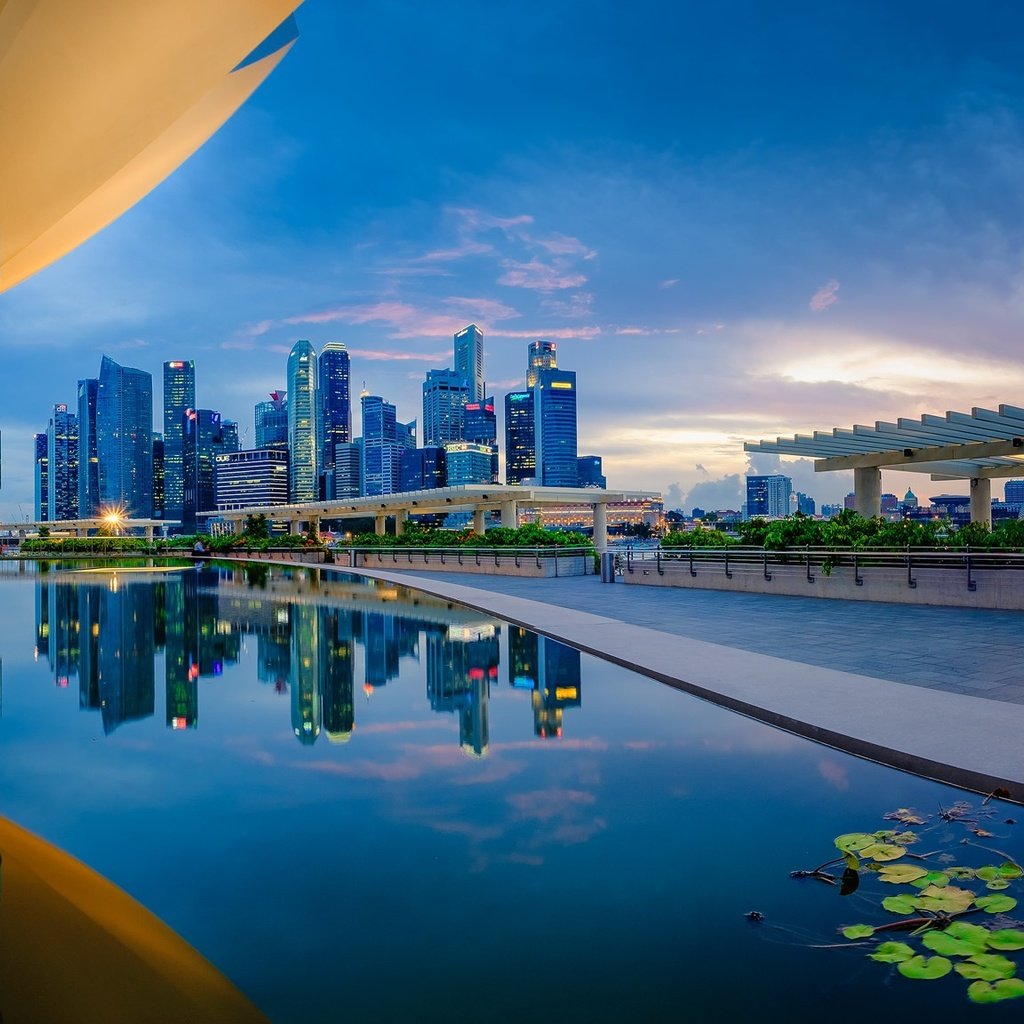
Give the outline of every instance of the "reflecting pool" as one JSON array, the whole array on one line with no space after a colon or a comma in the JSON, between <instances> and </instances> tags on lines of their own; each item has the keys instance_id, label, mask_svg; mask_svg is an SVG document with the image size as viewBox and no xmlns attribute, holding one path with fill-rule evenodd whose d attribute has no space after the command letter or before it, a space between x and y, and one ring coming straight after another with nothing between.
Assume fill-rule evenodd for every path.
<instances>
[{"instance_id":1,"label":"reflecting pool","mask_svg":"<svg viewBox=\"0 0 1024 1024\"><path fill-rule=\"evenodd\" d=\"M873 871L861 870L858 890L789 875L833 860L841 833L917 830L935 884L989 891L981 881L938 880L944 865L1014 864L1023 857L1015 806L980 798L850 757L749 720L490 616L413 591L315 569L180 567L142 572L80 571L70 564L17 570L6 562L0 575L0 815L81 861L161 919L276 1023L357 1020L608 1021L637 1020L862 1022L867 1016L964 1014L1008 1021L1024 1004L974 1005L957 971L933 981L911 980L866 956L875 946L836 947L841 925L895 921L878 903L888 893ZM7 916L5 878L0 884L0 958L35 956L61 977L47 947L27 951ZM924 825L882 819L897 808L917 811ZM1012 931L1021 917L1011 908L996 923Z\"/></svg>"}]
</instances>

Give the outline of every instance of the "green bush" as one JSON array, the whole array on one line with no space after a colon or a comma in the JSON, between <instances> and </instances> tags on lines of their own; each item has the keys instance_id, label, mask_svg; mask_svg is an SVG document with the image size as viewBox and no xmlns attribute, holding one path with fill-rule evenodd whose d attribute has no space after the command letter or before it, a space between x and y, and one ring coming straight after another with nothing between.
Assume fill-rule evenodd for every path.
<instances>
[{"instance_id":1,"label":"green bush","mask_svg":"<svg viewBox=\"0 0 1024 1024\"><path fill-rule=\"evenodd\" d=\"M535 524L526 524L517 528L495 526L481 536L468 529L457 531L423 526L417 523L408 523L401 537L389 534L361 533L352 538L351 545L357 547L591 547L590 538L577 533L547 530Z\"/></svg>"}]
</instances>

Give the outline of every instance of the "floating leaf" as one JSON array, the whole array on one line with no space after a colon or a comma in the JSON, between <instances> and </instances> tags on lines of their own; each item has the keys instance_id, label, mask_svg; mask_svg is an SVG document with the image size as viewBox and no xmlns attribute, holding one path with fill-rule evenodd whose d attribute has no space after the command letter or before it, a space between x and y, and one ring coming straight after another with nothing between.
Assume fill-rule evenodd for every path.
<instances>
[{"instance_id":1,"label":"floating leaf","mask_svg":"<svg viewBox=\"0 0 1024 1024\"><path fill-rule=\"evenodd\" d=\"M971 957L967 961L956 964L954 968L958 974L969 980L993 981L1013 977L1017 969L1017 965L1011 960L1000 955L990 954L979 954Z\"/></svg>"},{"instance_id":2,"label":"floating leaf","mask_svg":"<svg viewBox=\"0 0 1024 1024\"><path fill-rule=\"evenodd\" d=\"M985 952L985 943L984 939L979 942L953 936L943 931L930 930L922 938L923 945L934 952L947 956L967 957Z\"/></svg>"},{"instance_id":3,"label":"floating leaf","mask_svg":"<svg viewBox=\"0 0 1024 1024\"><path fill-rule=\"evenodd\" d=\"M915 899L912 895L906 894L900 894L882 899L882 905L884 909L891 913L902 915L908 915L916 911Z\"/></svg>"},{"instance_id":4,"label":"floating leaf","mask_svg":"<svg viewBox=\"0 0 1024 1024\"><path fill-rule=\"evenodd\" d=\"M844 927L842 931L843 936L848 939L857 939L871 937L875 930L872 926L861 924Z\"/></svg>"},{"instance_id":5,"label":"floating leaf","mask_svg":"<svg viewBox=\"0 0 1024 1024\"><path fill-rule=\"evenodd\" d=\"M985 838L990 838L995 836L995 833L984 829L978 828L974 828L970 830L977 836Z\"/></svg>"},{"instance_id":6,"label":"floating leaf","mask_svg":"<svg viewBox=\"0 0 1024 1024\"><path fill-rule=\"evenodd\" d=\"M905 863L901 864L884 865L879 870L879 877L881 881L896 884L903 884L912 882L918 879L926 878L929 874L928 869L915 865Z\"/></svg>"},{"instance_id":7,"label":"floating leaf","mask_svg":"<svg viewBox=\"0 0 1024 1024\"><path fill-rule=\"evenodd\" d=\"M889 837L889 841L897 845L909 845L917 842L919 837L913 831L905 831L893 834Z\"/></svg>"},{"instance_id":8,"label":"floating leaf","mask_svg":"<svg viewBox=\"0 0 1024 1024\"><path fill-rule=\"evenodd\" d=\"M990 948L1006 951L1011 951L1024 949L1024 931L1013 929L1005 929L991 932L986 941Z\"/></svg>"},{"instance_id":9,"label":"floating leaf","mask_svg":"<svg viewBox=\"0 0 1024 1024\"><path fill-rule=\"evenodd\" d=\"M1001 869L993 865L986 865L976 870L976 876L984 881L988 881L1000 879L1004 877L1001 873Z\"/></svg>"},{"instance_id":10,"label":"floating leaf","mask_svg":"<svg viewBox=\"0 0 1024 1024\"><path fill-rule=\"evenodd\" d=\"M912 809L904 808L898 808L897 810L886 813L883 817L884 820L893 820L898 821L904 824L924 824L929 816L922 817L915 813Z\"/></svg>"},{"instance_id":11,"label":"floating leaf","mask_svg":"<svg viewBox=\"0 0 1024 1024\"><path fill-rule=\"evenodd\" d=\"M973 879L976 875L975 869L963 866L951 866L943 869L950 879L963 880Z\"/></svg>"},{"instance_id":12,"label":"floating leaf","mask_svg":"<svg viewBox=\"0 0 1024 1024\"><path fill-rule=\"evenodd\" d=\"M1017 900L1013 897L1002 895L982 896L975 900L975 906L992 914L1004 913L1013 909L1017 904Z\"/></svg>"},{"instance_id":13,"label":"floating leaf","mask_svg":"<svg viewBox=\"0 0 1024 1024\"><path fill-rule=\"evenodd\" d=\"M843 852L843 859L846 865L847 870L858 871L860 867L860 861L854 853L847 851Z\"/></svg>"},{"instance_id":14,"label":"floating leaf","mask_svg":"<svg viewBox=\"0 0 1024 1024\"><path fill-rule=\"evenodd\" d=\"M905 943L891 941L880 943L875 952L868 956L875 961L886 963L898 963L912 959L915 955L914 949Z\"/></svg>"},{"instance_id":15,"label":"floating leaf","mask_svg":"<svg viewBox=\"0 0 1024 1024\"><path fill-rule=\"evenodd\" d=\"M905 848L899 846L881 843L874 843L874 844L864 848L859 851L862 857L866 859L870 858L880 862L886 862L895 860L903 856L906 852Z\"/></svg>"},{"instance_id":16,"label":"floating leaf","mask_svg":"<svg viewBox=\"0 0 1024 1024\"><path fill-rule=\"evenodd\" d=\"M858 852L869 846L875 845L877 841L873 835L865 833L849 833L837 837L834 841L836 847L843 852Z\"/></svg>"},{"instance_id":17,"label":"floating leaf","mask_svg":"<svg viewBox=\"0 0 1024 1024\"><path fill-rule=\"evenodd\" d=\"M1010 887L1010 882L1004 879L994 879L986 883L986 888L993 891L999 891L1004 890Z\"/></svg>"},{"instance_id":18,"label":"floating leaf","mask_svg":"<svg viewBox=\"0 0 1024 1024\"><path fill-rule=\"evenodd\" d=\"M1005 862L999 867L999 871L1002 878L1015 879L1024 876L1024 869L1019 865L1009 862Z\"/></svg>"},{"instance_id":19,"label":"floating leaf","mask_svg":"<svg viewBox=\"0 0 1024 1024\"><path fill-rule=\"evenodd\" d=\"M983 945L987 944L987 940L990 933L989 930L979 925L971 924L958 920L953 920L946 926L945 934Z\"/></svg>"},{"instance_id":20,"label":"floating leaf","mask_svg":"<svg viewBox=\"0 0 1024 1024\"><path fill-rule=\"evenodd\" d=\"M873 834L876 840L883 841L890 841L896 834L894 830L881 830L874 833Z\"/></svg>"},{"instance_id":21,"label":"floating leaf","mask_svg":"<svg viewBox=\"0 0 1024 1024\"><path fill-rule=\"evenodd\" d=\"M897 970L904 976L911 979L924 980L930 980L939 978L949 974L952 969L952 962L943 956L924 957L922 954L897 964ZM987 984L981 981L974 984Z\"/></svg>"},{"instance_id":22,"label":"floating leaf","mask_svg":"<svg viewBox=\"0 0 1024 1024\"><path fill-rule=\"evenodd\" d=\"M962 912L969 908L974 900L974 893L952 886L941 887L930 886L921 892L920 897L914 902L918 910L940 913L955 913Z\"/></svg>"},{"instance_id":23,"label":"floating leaf","mask_svg":"<svg viewBox=\"0 0 1024 1024\"><path fill-rule=\"evenodd\" d=\"M937 871L930 871L921 879L917 880L914 884L924 883L925 886L930 885L934 885L941 888L946 886L950 881L949 877L945 872Z\"/></svg>"},{"instance_id":24,"label":"floating leaf","mask_svg":"<svg viewBox=\"0 0 1024 1024\"><path fill-rule=\"evenodd\" d=\"M1024 981L1017 978L1010 978L990 983L981 980L973 982L968 988L968 996L972 1001L983 1004L999 1002L1024 996Z\"/></svg>"}]
</instances>

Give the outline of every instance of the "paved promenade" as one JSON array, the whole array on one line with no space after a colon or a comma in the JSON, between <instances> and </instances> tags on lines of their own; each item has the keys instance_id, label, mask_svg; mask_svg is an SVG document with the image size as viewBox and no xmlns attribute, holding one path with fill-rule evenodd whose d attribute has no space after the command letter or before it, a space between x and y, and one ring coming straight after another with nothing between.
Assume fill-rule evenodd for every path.
<instances>
[{"instance_id":1,"label":"paved promenade","mask_svg":"<svg viewBox=\"0 0 1024 1024\"><path fill-rule=\"evenodd\" d=\"M986 792L1002 786L1024 802L1024 646L1018 637L1021 613L889 605L600 583L596 577L541 579L428 572L359 571L363 574L414 586L533 628L715 702L845 750L918 773Z\"/></svg>"}]
</instances>

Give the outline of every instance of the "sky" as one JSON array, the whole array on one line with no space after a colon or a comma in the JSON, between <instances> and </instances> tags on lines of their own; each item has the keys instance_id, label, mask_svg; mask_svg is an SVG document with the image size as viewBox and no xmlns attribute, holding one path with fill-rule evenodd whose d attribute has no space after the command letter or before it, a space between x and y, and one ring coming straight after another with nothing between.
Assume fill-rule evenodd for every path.
<instances>
[{"instance_id":1,"label":"sky","mask_svg":"<svg viewBox=\"0 0 1024 1024\"><path fill-rule=\"evenodd\" d=\"M527 344L535 337L557 341L560 367L578 371L580 454L602 454L609 486L664 491L668 507L739 507L743 474L783 470L820 502L840 500L853 487L850 474L814 474L811 462L745 457L742 442L907 416L1024 403L1020 332L1024 301L1024 9L1014 2L698 2L517 0L498 5L455 0L306 0L296 14L300 37L279 67L212 140L132 210L73 253L0 297L0 352L6 371L0 516L23 518L32 507L32 433L44 430L54 402L74 402L78 378L97 375L102 354L153 372L159 424L161 363L168 359L195 359L198 403L239 421L243 445L253 443L253 404L284 384L287 352L296 339L345 342L352 354L352 384L396 403L400 420L421 419L421 382L427 369L452 365L452 334L472 321L484 329L487 388L498 398L524 382ZM883 472L883 489L927 496L952 489L918 474Z\"/></svg>"}]
</instances>

